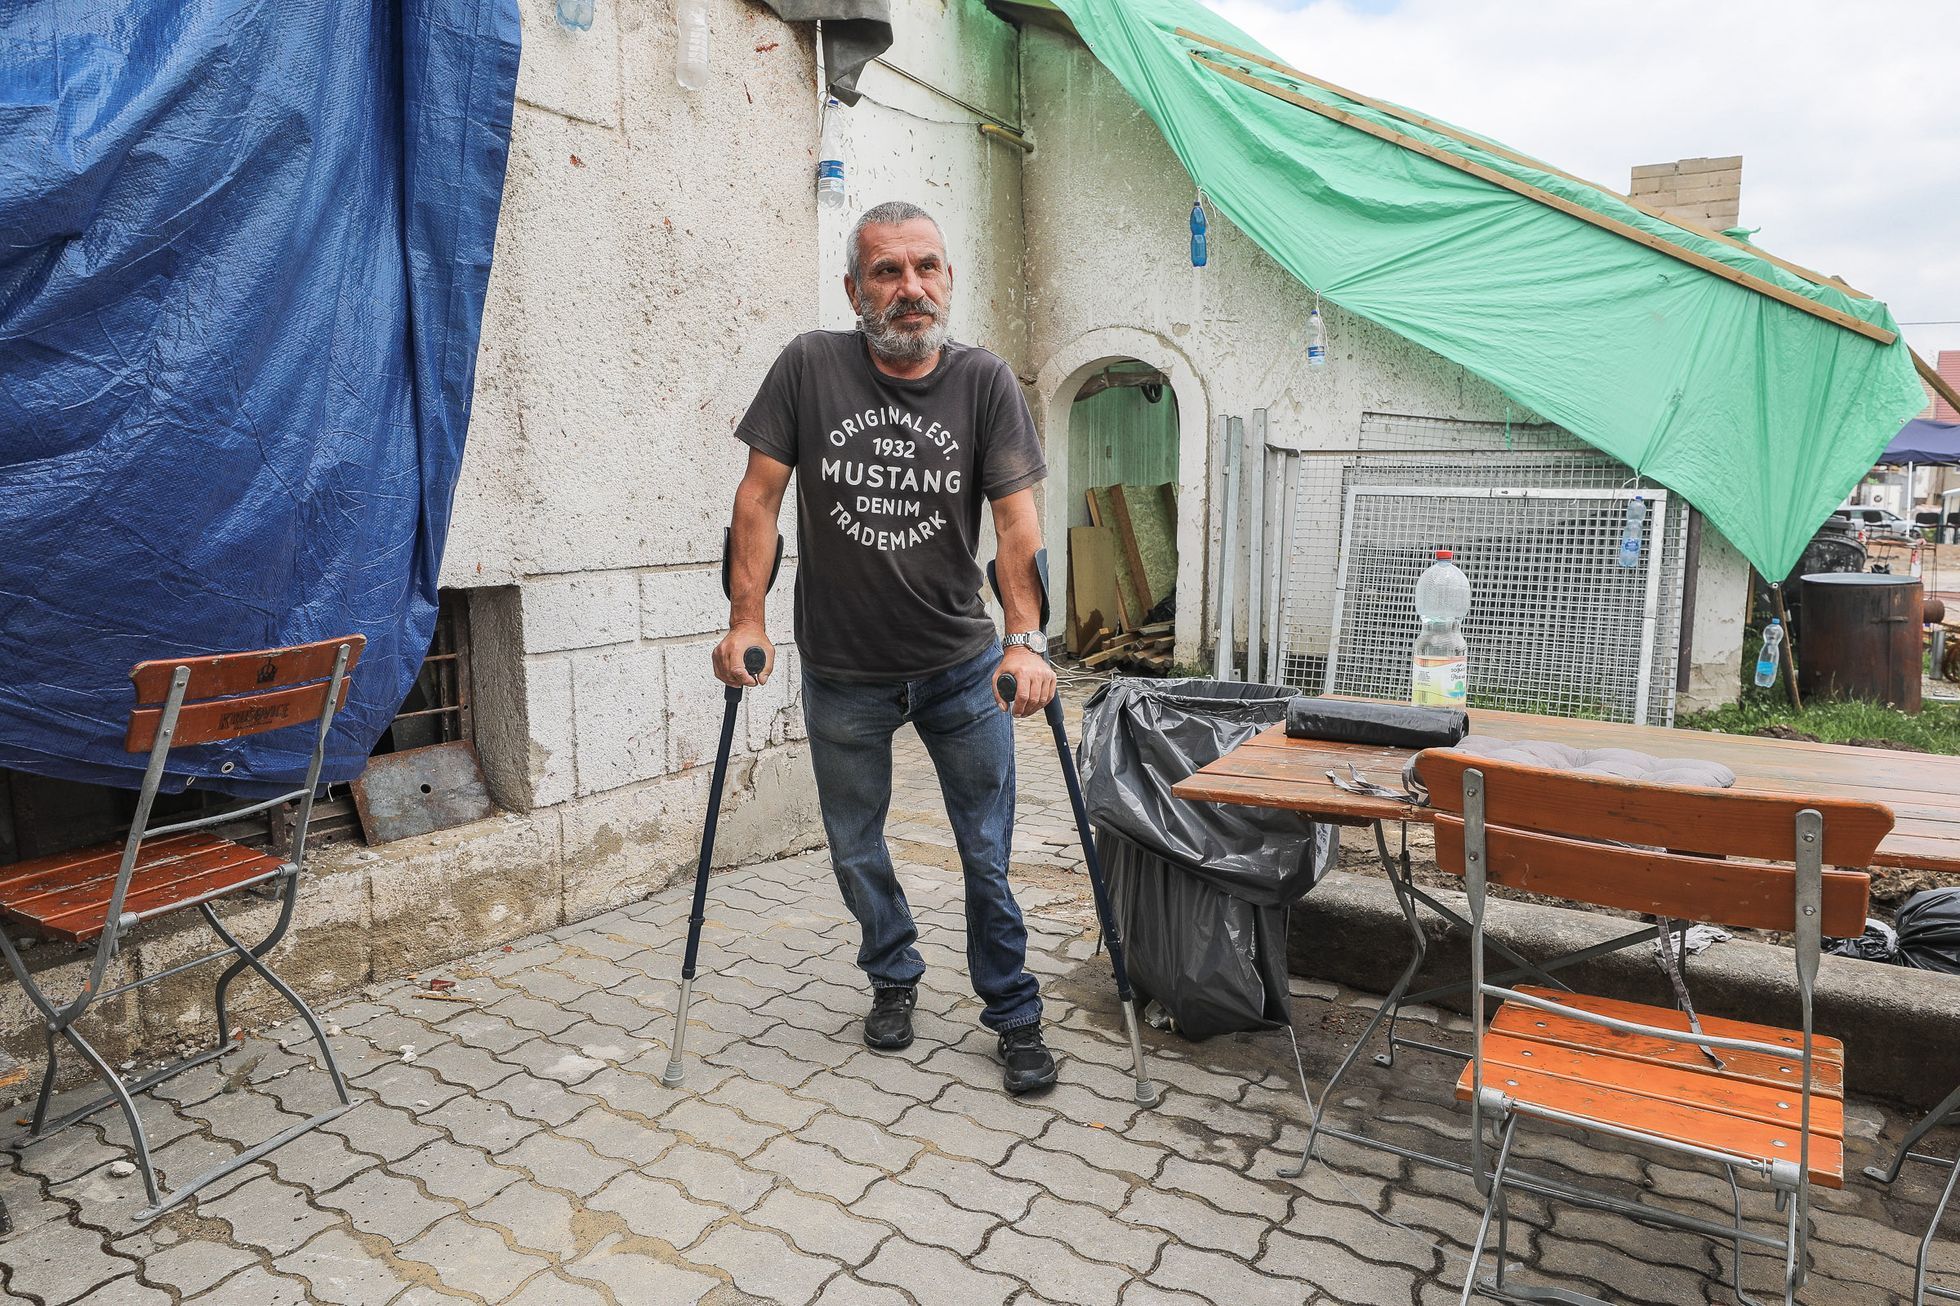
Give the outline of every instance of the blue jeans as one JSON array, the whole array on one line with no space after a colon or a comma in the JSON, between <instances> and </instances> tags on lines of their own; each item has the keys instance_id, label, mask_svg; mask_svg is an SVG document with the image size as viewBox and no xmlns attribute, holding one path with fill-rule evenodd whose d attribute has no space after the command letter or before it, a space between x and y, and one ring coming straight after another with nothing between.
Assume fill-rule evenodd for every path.
<instances>
[{"instance_id":1,"label":"blue jeans","mask_svg":"<svg viewBox=\"0 0 1960 1306\"><path fill-rule=\"evenodd\" d=\"M1015 791L1013 720L995 702L990 680L1002 654L996 643L973 660L920 680L863 684L825 680L803 672L804 710L820 803L836 878L845 903L862 927L859 963L874 987L914 986L924 972L915 923L893 868L883 832L891 797L893 734L906 721L914 725L934 762L964 872L968 964L973 989L986 1005L980 1021L995 1031L1038 1022L1042 1013L1037 981L1025 968L1027 932L1008 880Z\"/></svg>"}]
</instances>

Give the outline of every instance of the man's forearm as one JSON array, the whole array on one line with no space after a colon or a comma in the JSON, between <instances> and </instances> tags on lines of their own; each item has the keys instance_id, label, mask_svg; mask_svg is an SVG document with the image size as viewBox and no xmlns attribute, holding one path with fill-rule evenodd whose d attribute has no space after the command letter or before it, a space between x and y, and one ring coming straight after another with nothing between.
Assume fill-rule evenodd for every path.
<instances>
[{"instance_id":1,"label":"man's forearm","mask_svg":"<svg viewBox=\"0 0 1960 1306\"><path fill-rule=\"evenodd\" d=\"M1001 586L1001 602L1006 629L1009 633L1033 631L1041 628L1040 585L1035 566L1035 556L1040 546L1039 530L1017 529L1003 534L998 541L996 567Z\"/></svg>"},{"instance_id":2,"label":"man's forearm","mask_svg":"<svg viewBox=\"0 0 1960 1306\"><path fill-rule=\"evenodd\" d=\"M739 492L735 499L731 536L730 588L730 628L747 626L766 627L765 604L767 591L776 556L777 526L776 512L750 495Z\"/></svg>"}]
</instances>

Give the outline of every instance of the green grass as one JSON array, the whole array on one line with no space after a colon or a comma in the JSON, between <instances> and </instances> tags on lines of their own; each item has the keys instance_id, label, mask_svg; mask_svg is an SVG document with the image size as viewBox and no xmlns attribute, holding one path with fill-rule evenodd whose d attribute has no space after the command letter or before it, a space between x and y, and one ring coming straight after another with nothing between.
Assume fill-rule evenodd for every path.
<instances>
[{"instance_id":1,"label":"green grass","mask_svg":"<svg viewBox=\"0 0 1960 1306\"><path fill-rule=\"evenodd\" d=\"M1789 726L1829 743L1875 740L1906 744L1938 754L1960 754L1960 705L1927 702L1919 715L1913 716L1883 705L1859 702L1824 702L1796 712L1780 689L1774 693L1749 688L1740 703L1676 718L1676 726L1746 735L1771 725Z\"/></svg>"}]
</instances>

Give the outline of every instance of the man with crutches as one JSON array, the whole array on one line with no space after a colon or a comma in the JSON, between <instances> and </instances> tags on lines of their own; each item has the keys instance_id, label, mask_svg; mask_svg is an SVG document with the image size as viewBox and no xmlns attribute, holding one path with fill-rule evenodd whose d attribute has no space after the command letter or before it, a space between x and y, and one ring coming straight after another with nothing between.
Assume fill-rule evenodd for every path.
<instances>
[{"instance_id":1,"label":"man with crutches","mask_svg":"<svg viewBox=\"0 0 1960 1306\"><path fill-rule=\"evenodd\" d=\"M751 450L735 502L729 561L730 631L714 652L715 675L733 688L765 682L774 666L763 610L783 496L796 473L799 545L794 612L810 750L837 883L863 934L858 959L872 993L862 1039L875 1050L909 1046L917 985L924 971L912 915L892 866L883 831L891 796L892 735L909 722L933 757L963 867L970 981L985 1005L980 1022L997 1034L1005 1089L1019 1095L1054 1084L1055 1061L1042 1040L1038 983L1026 967L1026 930L1008 880L1015 788L1013 716L1040 713L1054 695L1056 679L1046 660L1035 558L1042 545L1032 488L1047 472L1031 417L1010 367L989 351L950 340L948 326L953 278L938 225L917 206L892 202L866 212L850 232L845 289L859 317L859 330L799 335L779 357L735 433ZM982 604L978 553L983 502L992 509L1006 638L998 638ZM751 676L742 659L751 648L764 650L764 670ZM1003 673L1018 687L1011 705L994 688Z\"/></svg>"}]
</instances>

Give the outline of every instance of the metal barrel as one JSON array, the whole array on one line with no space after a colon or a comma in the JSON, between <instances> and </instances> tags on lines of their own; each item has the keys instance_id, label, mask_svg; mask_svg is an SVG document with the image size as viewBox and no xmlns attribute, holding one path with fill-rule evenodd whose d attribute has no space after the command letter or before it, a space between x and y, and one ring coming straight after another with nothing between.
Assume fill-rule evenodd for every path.
<instances>
[{"instance_id":1,"label":"metal barrel","mask_svg":"<svg viewBox=\"0 0 1960 1306\"><path fill-rule=\"evenodd\" d=\"M1913 714L1921 709L1923 600L1920 581L1908 576L1869 573L1807 574L1801 580L1802 612L1797 664L1799 687L1804 699L1850 699L1887 704Z\"/></svg>"}]
</instances>

